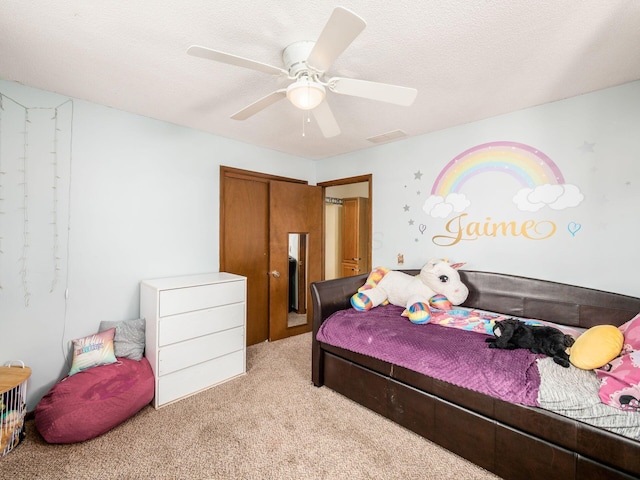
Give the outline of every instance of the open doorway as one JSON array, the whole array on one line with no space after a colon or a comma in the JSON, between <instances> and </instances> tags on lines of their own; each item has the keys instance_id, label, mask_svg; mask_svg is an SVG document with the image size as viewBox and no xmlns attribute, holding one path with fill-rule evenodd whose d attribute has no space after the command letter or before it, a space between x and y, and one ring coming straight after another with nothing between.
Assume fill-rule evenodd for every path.
<instances>
[{"instance_id":1,"label":"open doorway","mask_svg":"<svg viewBox=\"0 0 640 480\"><path fill-rule=\"evenodd\" d=\"M372 247L372 241L371 174L341 179L320 183L323 188L325 201L324 210L324 224L325 228L324 245L324 279L330 279L366 273L371 270Z\"/></svg>"}]
</instances>

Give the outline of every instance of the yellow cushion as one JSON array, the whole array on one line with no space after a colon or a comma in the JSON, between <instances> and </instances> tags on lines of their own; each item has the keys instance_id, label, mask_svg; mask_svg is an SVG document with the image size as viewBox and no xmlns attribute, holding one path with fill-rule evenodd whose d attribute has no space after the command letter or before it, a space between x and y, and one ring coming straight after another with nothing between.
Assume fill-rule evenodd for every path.
<instances>
[{"instance_id":1,"label":"yellow cushion","mask_svg":"<svg viewBox=\"0 0 640 480\"><path fill-rule=\"evenodd\" d=\"M571 348L570 359L571 363L575 366L582 369L589 370L602 367L618 356L621 352L624 340L623 335L617 327L610 325L599 325L590 328L578 337Z\"/></svg>"}]
</instances>

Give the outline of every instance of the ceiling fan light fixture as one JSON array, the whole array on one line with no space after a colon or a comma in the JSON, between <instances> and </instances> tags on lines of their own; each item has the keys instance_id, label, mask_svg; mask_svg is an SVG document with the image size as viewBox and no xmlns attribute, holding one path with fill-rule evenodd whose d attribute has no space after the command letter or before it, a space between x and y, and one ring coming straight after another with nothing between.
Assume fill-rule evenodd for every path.
<instances>
[{"instance_id":1,"label":"ceiling fan light fixture","mask_svg":"<svg viewBox=\"0 0 640 480\"><path fill-rule=\"evenodd\" d=\"M306 78L302 78L291 84L287 89L286 96L294 106L303 110L310 110L315 108L324 100L326 93L324 86L319 83Z\"/></svg>"}]
</instances>

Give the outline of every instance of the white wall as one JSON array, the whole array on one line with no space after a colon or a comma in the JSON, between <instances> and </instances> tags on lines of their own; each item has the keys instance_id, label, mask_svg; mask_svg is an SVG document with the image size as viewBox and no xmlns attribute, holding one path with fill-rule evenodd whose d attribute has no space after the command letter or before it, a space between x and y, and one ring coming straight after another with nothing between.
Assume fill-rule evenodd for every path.
<instances>
[{"instance_id":1,"label":"white wall","mask_svg":"<svg viewBox=\"0 0 640 480\"><path fill-rule=\"evenodd\" d=\"M313 162L159 121L68 98L0 80L4 109L0 111L0 180L0 285L0 363L19 358L34 370L29 385L29 410L69 368L70 340L97 332L100 321L137 318L139 314L139 283L141 279L216 271L219 267L219 167L223 165L307 180L315 184L315 167ZM59 105L57 176L52 165L54 136L52 118ZM26 150L28 192L25 196L22 166ZM28 107L30 121L26 143L24 133L24 107ZM30 244L25 250L25 222Z\"/></svg>"},{"instance_id":2,"label":"white wall","mask_svg":"<svg viewBox=\"0 0 640 480\"><path fill-rule=\"evenodd\" d=\"M632 295L640 297L640 282L637 278L637 269L640 265L638 205L640 201L640 81L628 84L362 151L316 163L318 182L371 173L373 177L373 264L397 268L397 254L404 253L404 268L419 268L432 256L467 262L466 268L515 274L564 282ZM577 206L555 210L547 206L535 212L520 210L512 200L520 186L511 176L499 171L488 171L471 177L461 190L472 204L464 211L466 223L477 222L482 229L488 217L494 222L513 222L520 227L527 219L539 224L538 237L553 225L556 233L545 239L531 240L519 235L471 236L447 246L437 245L437 236L454 236L446 224L461 213L452 213L444 218L434 218L423 209L437 178L454 158L474 146L496 141L512 141L534 147L548 156L558 167L567 183L577 186L585 198Z\"/></svg>"}]
</instances>

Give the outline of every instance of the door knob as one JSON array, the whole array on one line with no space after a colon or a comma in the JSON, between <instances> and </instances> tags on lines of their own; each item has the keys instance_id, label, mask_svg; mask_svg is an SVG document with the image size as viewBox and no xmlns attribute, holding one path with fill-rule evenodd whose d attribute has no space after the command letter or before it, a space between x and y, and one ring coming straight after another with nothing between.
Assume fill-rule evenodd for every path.
<instances>
[{"instance_id":1,"label":"door knob","mask_svg":"<svg viewBox=\"0 0 640 480\"><path fill-rule=\"evenodd\" d=\"M275 270L274 269L271 273L274 278L279 278L280 276L280 275L279 271Z\"/></svg>"}]
</instances>

